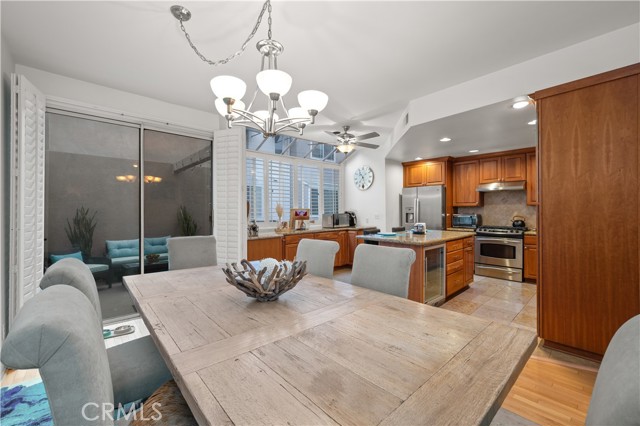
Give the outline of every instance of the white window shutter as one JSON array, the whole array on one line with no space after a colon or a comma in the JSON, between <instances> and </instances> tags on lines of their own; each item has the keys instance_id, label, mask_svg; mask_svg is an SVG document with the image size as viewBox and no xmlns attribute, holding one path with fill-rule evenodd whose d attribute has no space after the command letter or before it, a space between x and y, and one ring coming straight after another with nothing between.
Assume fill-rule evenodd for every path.
<instances>
[{"instance_id":1,"label":"white window shutter","mask_svg":"<svg viewBox=\"0 0 640 426\"><path fill-rule=\"evenodd\" d=\"M35 294L43 274L44 264L44 183L45 161L45 96L22 75L12 74L11 127L11 183L10 194L11 200L10 229L10 288L9 313L10 325L13 318L24 302Z\"/></svg>"},{"instance_id":2,"label":"white window shutter","mask_svg":"<svg viewBox=\"0 0 640 426\"><path fill-rule=\"evenodd\" d=\"M228 262L237 262L246 256L247 223L246 218L247 214L244 170L246 166L245 161L245 131L239 128L214 131L214 170L215 174L214 197L214 234L216 238L218 263L223 265Z\"/></svg>"}]
</instances>

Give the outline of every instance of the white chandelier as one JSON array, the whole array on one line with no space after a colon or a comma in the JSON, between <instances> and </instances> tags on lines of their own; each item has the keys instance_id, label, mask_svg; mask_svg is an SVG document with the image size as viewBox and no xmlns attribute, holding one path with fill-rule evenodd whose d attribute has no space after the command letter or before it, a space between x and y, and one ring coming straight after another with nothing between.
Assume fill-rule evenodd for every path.
<instances>
[{"instance_id":1,"label":"white chandelier","mask_svg":"<svg viewBox=\"0 0 640 426\"><path fill-rule=\"evenodd\" d=\"M216 76L210 81L211 89L216 97L215 106L218 113L226 118L229 129L235 124L247 127L257 127L265 137L274 136L284 131L297 131L301 136L307 124L315 124L315 116L327 106L328 97L325 93L315 90L306 90L299 93L297 98L300 106L287 110L283 98L290 90L293 77L277 68L277 58L284 50L283 45L271 38L271 7L270 0L266 0L255 25L252 31L240 49L232 55L219 61L211 61L202 55L191 41L189 35L182 24L190 19L191 13L182 6L171 6L171 12L178 20L188 42L197 55L204 61L213 66L225 64L243 53L248 43L253 37L260 25L264 12L268 11L268 38L258 42L256 47L262 56L261 69L256 76L257 86L247 108L242 100L246 92L247 84L239 78L227 75ZM252 111L259 91L267 97L266 108ZM279 104L282 108L281 119L277 113Z\"/></svg>"}]
</instances>

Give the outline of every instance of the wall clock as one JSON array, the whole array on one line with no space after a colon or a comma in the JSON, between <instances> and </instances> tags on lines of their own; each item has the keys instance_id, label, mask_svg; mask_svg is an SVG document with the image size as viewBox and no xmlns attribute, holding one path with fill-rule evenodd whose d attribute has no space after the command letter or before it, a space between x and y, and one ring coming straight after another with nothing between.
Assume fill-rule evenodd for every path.
<instances>
[{"instance_id":1,"label":"wall clock","mask_svg":"<svg viewBox=\"0 0 640 426\"><path fill-rule=\"evenodd\" d=\"M365 165L358 168L354 173L354 182L357 188L361 190L366 190L370 187L373 182L374 175L373 171L370 167Z\"/></svg>"}]
</instances>

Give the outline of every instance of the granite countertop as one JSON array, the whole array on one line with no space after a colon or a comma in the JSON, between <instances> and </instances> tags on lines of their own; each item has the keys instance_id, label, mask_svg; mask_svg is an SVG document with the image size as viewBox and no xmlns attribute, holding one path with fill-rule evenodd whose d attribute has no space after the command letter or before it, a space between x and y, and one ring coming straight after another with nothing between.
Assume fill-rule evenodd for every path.
<instances>
[{"instance_id":1,"label":"granite countertop","mask_svg":"<svg viewBox=\"0 0 640 426\"><path fill-rule=\"evenodd\" d=\"M474 233L475 231L475 229L465 228L460 228L450 227L452 228L447 228L447 231L465 232L470 232Z\"/></svg>"},{"instance_id":2,"label":"granite countertop","mask_svg":"<svg viewBox=\"0 0 640 426\"><path fill-rule=\"evenodd\" d=\"M448 231L428 230L425 234L421 235L408 232L402 232L398 233L394 236L382 236L378 234L363 236L359 236L356 238L368 241L374 241L402 245L432 246L444 243L444 242L476 236L474 232Z\"/></svg>"},{"instance_id":3,"label":"granite countertop","mask_svg":"<svg viewBox=\"0 0 640 426\"><path fill-rule=\"evenodd\" d=\"M525 231L525 235L535 235L533 236L537 235L537 230L535 229L530 229L532 230Z\"/></svg>"},{"instance_id":4,"label":"granite countertop","mask_svg":"<svg viewBox=\"0 0 640 426\"><path fill-rule=\"evenodd\" d=\"M284 236L291 235L305 234L327 232L350 231L356 231L368 229L377 229L376 227L368 226L357 226L355 227L329 228L323 228L309 229L301 231L289 231L281 233L277 233L271 230L269 231L259 232L258 237L247 237L247 240L254 240L267 239L280 238Z\"/></svg>"}]
</instances>

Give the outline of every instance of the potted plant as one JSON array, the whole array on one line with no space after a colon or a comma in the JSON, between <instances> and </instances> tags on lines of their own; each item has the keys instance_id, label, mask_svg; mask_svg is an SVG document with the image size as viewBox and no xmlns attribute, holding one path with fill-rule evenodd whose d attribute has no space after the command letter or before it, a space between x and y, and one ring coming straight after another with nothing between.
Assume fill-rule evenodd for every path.
<instances>
[{"instance_id":1,"label":"potted plant","mask_svg":"<svg viewBox=\"0 0 640 426\"><path fill-rule=\"evenodd\" d=\"M197 223L195 222L185 206L181 205L178 210L178 214L177 215L180 228L183 236L192 236L196 234L198 227Z\"/></svg>"},{"instance_id":2,"label":"potted plant","mask_svg":"<svg viewBox=\"0 0 640 426\"><path fill-rule=\"evenodd\" d=\"M82 254L83 258L87 258L91 257L94 231L97 225L97 221L95 219L97 212L91 213L89 209L82 206L76 210L75 215L70 222L67 218L67 223L65 227L65 231L72 247L77 248Z\"/></svg>"}]
</instances>

